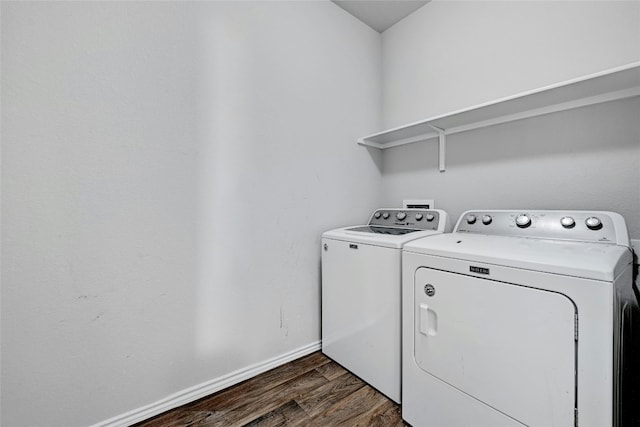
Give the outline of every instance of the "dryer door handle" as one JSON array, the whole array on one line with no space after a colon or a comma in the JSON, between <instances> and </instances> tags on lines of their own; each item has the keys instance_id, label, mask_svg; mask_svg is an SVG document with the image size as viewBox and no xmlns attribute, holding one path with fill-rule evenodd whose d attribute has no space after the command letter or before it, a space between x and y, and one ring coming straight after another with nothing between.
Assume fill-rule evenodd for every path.
<instances>
[{"instance_id":1,"label":"dryer door handle","mask_svg":"<svg viewBox=\"0 0 640 427\"><path fill-rule=\"evenodd\" d=\"M419 329L421 334L428 336L433 336L437 335L437 313L426 304L420 304L419 309Z\"/></svg>"}]
</instances>

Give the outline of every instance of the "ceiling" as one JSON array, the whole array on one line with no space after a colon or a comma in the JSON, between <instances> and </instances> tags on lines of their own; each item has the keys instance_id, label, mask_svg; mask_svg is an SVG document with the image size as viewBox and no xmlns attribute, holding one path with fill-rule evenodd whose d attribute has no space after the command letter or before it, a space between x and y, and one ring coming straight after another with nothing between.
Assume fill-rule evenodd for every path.
<instances>
[{"instance_id":1,"label":"ceiling","mask_svg":"<svg viewBox=\"0 0 640 427\"><path fill-rule=\"evenodd\" d=\"M429 2L431 0L341 0L332 0L332 2L348 12L375 30L381 33L402 19Z\"/></svg>"}]
</instances>

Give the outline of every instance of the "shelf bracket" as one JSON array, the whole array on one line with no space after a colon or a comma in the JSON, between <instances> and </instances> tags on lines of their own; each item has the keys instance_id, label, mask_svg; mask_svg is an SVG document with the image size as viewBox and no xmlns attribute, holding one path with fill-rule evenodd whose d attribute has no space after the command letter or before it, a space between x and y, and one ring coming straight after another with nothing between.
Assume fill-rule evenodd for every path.
<instances>
[{"instance_id":1,"label":"shelf bracket","mask_svg":"<svg viewBox=\"0 0 640 427\"><path fill-rule=\"evenodd\" d=\"M430 124L426 124L431 128L438 133L439 147L439 172L445 172L445 167L446 145L446 139L445 130L437 127Z\"/></svg>"}]
</instances>

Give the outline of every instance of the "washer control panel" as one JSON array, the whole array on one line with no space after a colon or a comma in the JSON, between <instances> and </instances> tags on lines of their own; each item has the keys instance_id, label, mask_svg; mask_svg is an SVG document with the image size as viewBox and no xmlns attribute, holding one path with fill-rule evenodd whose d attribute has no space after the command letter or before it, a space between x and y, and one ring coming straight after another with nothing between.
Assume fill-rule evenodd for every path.
<instances>
[{"instance_id":1,"label":"washer control panel","mask_svg":"<svg viewBox=\"0 0 640 427\"><path fill-rule=\"evenodd\" d=\"M368 225L375 226L398 227L423 230L438 230L441 220L439 212L434 210L420 209L379 209L374 212L369 221Z\"/></svg>"},{"instance_id":2,"label":"washer control panel","mask_svg":"<svg viewBox=\"0 0 640 427\"><path fill-rule=\"evenodd\" d=\"M613 217L614 213L598 211L526 211L497 211L468 211L463 214L457 224L454 232L539 238L573 240L612 243L617 243L615 222Z\"/></svg>"}]
</instances>

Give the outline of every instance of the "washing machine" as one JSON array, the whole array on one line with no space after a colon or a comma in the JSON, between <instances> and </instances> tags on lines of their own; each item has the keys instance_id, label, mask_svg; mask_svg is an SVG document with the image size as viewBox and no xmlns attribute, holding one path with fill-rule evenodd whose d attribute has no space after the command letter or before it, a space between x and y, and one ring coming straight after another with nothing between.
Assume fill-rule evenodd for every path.
<instances>
[{"instance_id":1,"label":"washing machine","mask_svg":"<svg viewBox=\"0 0 640 427\"><path fill-rule=\"evenodd\" d=\"M452 232L406 243L403 253L403 324L402 416L412 427L429 426L583 426L604 427L618 424L621 358L621 312L632 297L632 256L626 224L620 215L612 212L487 210L464 212Z\"/></svg>"},{"instance_id":2,"label":"washing machine","mask_svg":"<svg viewBox=\"0 0 640 427\"><path fill-rule=\"evenodd\" d=\"M396 402L400 402L401 362L401 265L402 248L405 243L415 239L441 234L447 226L447 215L443 210L429 209L378 209L371 216L368 224L342 228L325 232L322 237L322 352Z\"/></svg>"}]
</instances>

